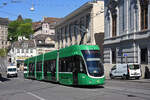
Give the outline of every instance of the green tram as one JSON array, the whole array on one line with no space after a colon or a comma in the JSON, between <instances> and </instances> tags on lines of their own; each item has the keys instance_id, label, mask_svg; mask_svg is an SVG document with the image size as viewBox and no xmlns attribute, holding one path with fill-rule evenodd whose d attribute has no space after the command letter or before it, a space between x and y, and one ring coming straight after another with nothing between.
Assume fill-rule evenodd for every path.
<instances>
[{"instance_id":1,"label":"green tram","mask_svg":"<svg viewBox=\"0 0 150 100\"><path fill-rule=\"evenodd\" d=\"M75 45L68 47L58 50L50 52L26 59L24 62L25 66L27 66L27 75L25 75L25 78L30 78L39 80L43 80L57 82L61 84L68 85L102 85L105 83L104 68L100 58L100 50L98 46L96 45Z\"/></svg>"}]
</instances>

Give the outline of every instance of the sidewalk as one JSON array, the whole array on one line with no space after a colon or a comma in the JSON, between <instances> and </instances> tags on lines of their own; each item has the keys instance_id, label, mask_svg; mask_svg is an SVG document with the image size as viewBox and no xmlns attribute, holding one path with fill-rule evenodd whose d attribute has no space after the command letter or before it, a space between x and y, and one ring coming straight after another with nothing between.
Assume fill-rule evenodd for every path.
<instances>
[{"instance_id":1,"label":"sidewalk","mask_svg":"<svg viewBox=\"0 0 150 100\"><path fill-rule=\"evenodd\" d=\"M117 80L124 82L122 81L128 82L132 82L145 83L150 83L150 79L138 79L140 80L132 79L127 80L119 79L106 79L107 82L107 80L109 81L113 80L111 81L119 81Z\"/></svg>"},{"instance_id":2,"label":"sidewalk","mask_svg":"<svg viewBox=\"0 0 150 100\"><path fill-rule=\"evenodd\" d=\"M141 79L137 80L126 80L130 82L134 82L145 83L150 83L150 79Z\"/></svg>"}]
</instances>

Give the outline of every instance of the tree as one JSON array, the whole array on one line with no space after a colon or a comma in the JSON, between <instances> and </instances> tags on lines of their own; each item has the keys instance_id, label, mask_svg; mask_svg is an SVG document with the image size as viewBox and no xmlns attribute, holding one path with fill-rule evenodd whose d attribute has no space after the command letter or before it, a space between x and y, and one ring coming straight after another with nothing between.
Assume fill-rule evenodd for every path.
<instances>
[{"instance_id":1,"label":"tree","mask_svg":"<svg viewBox=\"0 0 150 100\"><path fill-rule=\"evenodd\" d=\"M32 24L32 20L30 19L26 19L22 20L16 20L9 23L8 28L8 40L12 42L17 41L19 36L26 36L24 37L29 38L32 33L33 35Z\"/></svg>"},{"instance_id":2,"label":"tree","mask_svg":"<svg viewBox=\"0 0 150 100\"><path fill-rule=\"evenodd\" d=\"M7 49L6 48L2 48L1 50L0 48L0 56L4 56L2 57L6 56L7 52Z\"/></svg>"},{"instance_id":3,"label":"tree","mask_svg":"<svg viewBox=\"0 0 150 100\"><path fill-rule=\"evenodd\" d=\"M33 31L31 27L32 27L32 24L30 23L23 23L25 24L21 24L18 28L17 30L18 36L25 36L26 38L30 38L28 37L32 34L30 33L33 33Z\"/></svg>"}]
</instances>

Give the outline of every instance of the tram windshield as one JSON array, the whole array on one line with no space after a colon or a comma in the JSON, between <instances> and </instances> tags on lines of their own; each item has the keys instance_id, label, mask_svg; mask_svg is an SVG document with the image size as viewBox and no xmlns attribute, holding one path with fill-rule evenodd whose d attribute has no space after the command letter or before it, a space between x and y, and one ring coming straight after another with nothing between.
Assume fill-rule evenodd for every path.
<instances>
[{"instance_id":1,"label":"tram windshield","mask_svg":"<svg viewBox=\"0 0 150 100\"><path fill-rule=\"evenodd\" d=\"M102 63L100 59L100 52L97 50L82 50L82 52L86 62L88 71L91 76L99 77L103 75L104 75L104 68Z\"/></svg>"}]
</instances>

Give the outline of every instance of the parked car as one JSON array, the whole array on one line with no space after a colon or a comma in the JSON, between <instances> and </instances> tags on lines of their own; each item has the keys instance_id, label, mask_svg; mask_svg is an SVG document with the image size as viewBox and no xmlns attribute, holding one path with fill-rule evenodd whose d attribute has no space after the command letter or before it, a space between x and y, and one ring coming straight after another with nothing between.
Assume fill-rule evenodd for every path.
<instances>
[{"instance_id":1,"label":"parked car","mask_svg":"<svg viewBox=\"0 0 150 100\"><path fill-rule=\"evenodd\" d=\"M135 79L139 79L141 76L141 66L138 64L118 64L114 65L111 69L110 74L109 74L111 79L115 78L116 77L120 77L124 79L135 78Z\"/></svg>"},{"instance_id":2,"label":"parked car","mask_svg":"<svg viewBox=\"0 0 150 100\"><path fill-rule=\"evenodd\" d=\"M7 67L7 78L12 77L17 77L18 76L17 71L17 66L13 65L11 65Z\"/></svg>"}]
</instances>

